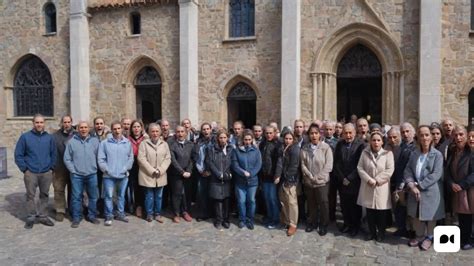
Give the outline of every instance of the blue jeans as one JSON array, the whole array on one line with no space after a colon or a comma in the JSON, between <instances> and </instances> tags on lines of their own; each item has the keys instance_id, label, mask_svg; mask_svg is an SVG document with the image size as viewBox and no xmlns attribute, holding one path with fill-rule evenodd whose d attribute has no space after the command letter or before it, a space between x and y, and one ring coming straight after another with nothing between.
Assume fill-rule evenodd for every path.
<instances>
[{"instance_id":1,"label":"blue jeans","mask_svg":"<svg viewBox=\"0 0 474 266\"><path fill-rule=\"evenodd\" d=\"M163 187L145 187L145 206L146 214L149 215L160 215L161 212L162 202Z\"/></svg>"},{"instance_id":2,"label":"blue jeans","mask_svg":"<svg viewBox=\"0 0 474 266\"><path fill-rule=\"evenodd\" d=\"M88 219L95 219L97 214L97 208L96 208L98 196L98 187L97 174L94 174L86 176L71 174L72 199L71 208L71 214L73 222L79 222L82 217L81 211L83 196L83 192L86 191L88 196Z\"/></svg>"},{"instance_id":3,"label":"blue jeans","mask_svg":"<svg viewBox=\"0 0 474 266\"><path fill-rule=\"evenodd\" d=\"M263 182L262 185L262 189L263 191L265 204L267 212L266 217L268 223L275 225L275 224L279 224L280 214L279 205L279 201L277 195L277 185L276 185L272 182Z\"/></svg>"},{"instance_id":4,"label":"blue jeans","mask_svg":"<svg viewBox=\"0 0 474 266\"><path fill-rule=\"evenodd\" d=\"M103 182L105 198L105 218L111 218L114 216L113 209L113 193L116 187L118 188L117 195L117 210L119 216L124 216L125 193L127 188L128 178L112 178L106 177L108 178L103 178Z\"/></svg>"},{"instance_id":5,"label":"blue jeans","mask_svg":"<svg viewBox=\"0 0 474 266\"><path fill-rule=\"evenodd\" d=\"M253 223L256 209L255 197L258 186L250 186L246 185L236 184L235 187L235 191L237 199L239 214L239 218L240 222L249 223Z\"/></svg>"}]
</instances>

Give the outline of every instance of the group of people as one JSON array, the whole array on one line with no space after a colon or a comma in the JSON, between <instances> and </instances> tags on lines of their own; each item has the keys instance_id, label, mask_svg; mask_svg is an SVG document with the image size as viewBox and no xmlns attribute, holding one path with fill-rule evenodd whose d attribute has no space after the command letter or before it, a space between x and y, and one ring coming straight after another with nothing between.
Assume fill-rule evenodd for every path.
<instances>
[{"instance_id":1,"label":"group of people","mask_svg":"<svg viewBox=\"0 0 474 266\"><path fill-rule=\"evenodd\" d=\"M39 114L33 117L33 129L21 135L15 150L15 162L23 173L27 195L27 217L25 228L32 228L36 221L49 226L54 225L47 212L49 189L53 182L56 220L62 222L68 208L72 221L71 227L77 228L85 215L89 222L99 225L98 214L104 215L106 227L112 225L113 220L128 222L126 211L149 221L165 222L162 210L164 202L171 208L173 222L192 221L191 203L196 202L192 215L199 221L213 217L213 224L219 231L231 227L230 214L235 208L238 212L238 228L254 229L257 198L262 198L263 224L269 229L283 227L288 236L295 235L300 219L306 219L305 232L317 231L320 236L327 235L328 225L336 220L336 210L338 195L344 223L338 229L352 237L359 233L362 220L367 220L368 229L367 240L383 241L387 227L394 219L397 230L393 235L409 238L408 245L426 250L432 246L434 227L438 224L452 224L457 219L461 232L461 247L466 250L472 248L472 217L474 213L474 129L468 130L448 119L429 125L422 125L415 129L409 122L391 126L368 122L364 117L345 124L336 122L315 120L308 124L299 119L281 130L275 122L266 126L256 125L247 130L241 121L234 122L230 132L216 123L202 123L199 130L193 128L189 119L185 119L171 132L169 120L163 119L145 126L140 120L124 119L112 122L108 129L103 118L95 117L92 128L87 121L79 121L74 128L71 116L62 116L60 129L50 136L45 130L44 117ZM40 191L40 207L37 212L34 200L37 187ZM66 203L66 186L71 192Z\"/></svg>"}]
</instances>

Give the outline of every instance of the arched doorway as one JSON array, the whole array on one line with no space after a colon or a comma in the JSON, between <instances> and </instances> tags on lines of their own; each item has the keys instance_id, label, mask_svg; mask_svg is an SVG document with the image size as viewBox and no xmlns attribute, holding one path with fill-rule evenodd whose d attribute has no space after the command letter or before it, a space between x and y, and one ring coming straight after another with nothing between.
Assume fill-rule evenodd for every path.
<instances>
[{"instance_id":1,"label":"arched doorway","mask_svg":"<svg viewBox=\"0 0 474 266\"><path fill-rule=\"evenodd\" d=\"M359 117L370 117L370 122L382 123L382 67L376 55L369 49L363 45L357 44L348 50L339 62L337 72L337 119L345 118L345 121L350 121L350 117L353 113Z\"/></svg>"},{"instance_id":2,"label":"arched doorway","mask_svg":"<svg viewBox=\"0 0 474 266\"><path fill-rule=\"evenodd\" d=\"M240 82L231 89L227 98L228 110L228 127L231 128L234 121L241 120L246 128L250 127L256 124L256 101L257 97L255 92L250 86L243 82Z\"/></svg>"},{"instance_id":3,"label":"arched doorway","mask_svg":"<svg viewBox=\"0 0 474 266\"><path fill-rule=\"evenodd\" d=\"M474 89L473 87L470 91L468 98L469 106L469 118L468 125L472 127L473 125L474 127Z\"/></svg>"},{"instance_id":4,"label":"arched doorway","mask_svg":"<svg viewBox=\"0 0 474 266\"><path fill-rule=\"evenodd\" d=\"M144 124L148 124L162 118L162 96L161 89L162 85L161 78L157 70L150 66L144 66L138 73L135 80L136 96L137 117L143 120Z\"/></svg>"}]
</instances>

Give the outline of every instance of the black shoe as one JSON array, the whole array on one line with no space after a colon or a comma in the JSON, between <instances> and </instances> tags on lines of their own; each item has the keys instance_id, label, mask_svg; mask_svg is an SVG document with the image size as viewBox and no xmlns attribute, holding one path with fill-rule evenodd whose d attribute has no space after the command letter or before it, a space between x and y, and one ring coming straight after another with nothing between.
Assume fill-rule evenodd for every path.
<instances>
[{"instance_id":1,"label":"black shoe","mask_svg":"<svg viewBox=\"0 0 474 266\"><path fill-rule=\"evenodd\" d=\"M327 228L325 227L320 227L318 231L318 234L321 236L325 236L327 233Z\"/></svg>"},{"instance_id":2,"label":"black shoe","mask_svg":"<svg viewBox=\"0 0 474 266\"><path fill-rule=\"evenodd\" d=\"M393 236L400 237L408 237L408 231L406 230L400 230L400 229L396 231L393 234Z\"/></svg>"},{"instance_id":3,"label":"black shoe","mask_svg":"<svg viewBox=\"0 0 474 266\"><path fill-rule=\"evenodd\" d=\"M230 227L230 223L227 221L226 221L222 223L222 225L225 229L229 229Z\"/></svg>"},{"instance_id":4,"label":"black shoe","mask_svg":"<svg viewBox=\"0 0 474 266\"><path fill-rule=\"evenodd\" d=\"M79 221L73 221L71 225L71 228L78 228L80 223Z\"/></svg>"},{"instance_id":5,"label":"black shoe","mask_svg":"<svg viewBox=\"0 0 474 266\"><path fill-rule=\"evenodd\" d=\"M214 227L218 230L222 230L222 226L221 223L215 222L214 223Z\"/></svg>"},{"instance_id":6,"label":"black shoe","mask_svg":"<svg viewBox=\"0 0 474 266\"><path fill-rule=\"evenodd\" d=\"M248 222L246 225L249 230L253 230L254 228L254 224L252 222Z\"/></svg>"},{"instance_id":7,"label":"black shoe","mask_svg":"<svg viewBox=\"0 0 474 266\"><path fill-rule=\"evenodd\" d=\"M385 234L383 233L379 233L378 235L377 233L376 241L379 242L383 242L385 238Z\"/></svg>"},{"instance_id":8,"label":"black shoe","mask_svg":"<svg viewBox=\"0 0 474 266\"><path fill-rule=\"evenodd\" d=\"M147 215L146 220L148 222L152 222L153 220L153 216L151 215Z\"/></svg>"},{"instance_id":9,"label":"black shoe","mask_svg":"<svg viewBox=\"0 0 474 266\"><path fill-rule=\"evenodd\" d=\"M100 221L96 218L88 218L87 221L89 221L91 223L96 225L100 224Z\"/></svg>"},{"instance_id":10,"label":"black shoe","mask_svg":"<svg viewBox=\"0 0 474 266\"><path fill-rule=\"evenodd\" d=\"M124 215L118 215L120 216L116 216L115 219L116 220L121 221L127 223L129 222L129 219Z\"/></svg>"},{"instance_id":11,"label":"black shoe","mask_svg":"<svg viewBox=\"0 0 474 266\"><path fill-rule=\"evenodd\" d=\"M339 231L342 233L348 233L350 231L350 227L346 225L343 225L340 229L339 227Z\"/></svg>"},{"instance_id":12,"label":"black shoe","mask_svg":"<svg viewBox=\"0 0 474 266\"><path fill-rule=\"evenodd\" d=\"M357 236L357 235L359 231L360 230L353 228L355 229L350 230L348 234L349 234L350 237L354 237Z\"/></svg>"},{"instance_id":13,"label":"black shoe","mask_svg":"<svg viewBox=\"0 0 474 266\"><path fill-rule=\"evenodd\" d=\"M377 238L376 237L374 234L370 234L366 236L365 240L367 241L371 241Z\"/></svg>"},{"instance_id":14,"label":"black shoe","mask_svg":"<svg viewBox=\"0 0 474 266\"><path fill-rule=\"evenodd\" d=\"M238 227L241 229L245 227L245 223L241 221L240 223L239 221Z\"/></svg>"},{"instance_id":15,"label":"black shoe","mask_svg":"<svg viewBox=\"0 0 474 266\"><path fill-rule=\"evenodd\" d=\"M312 225L307 225L305 229L305 232L309 233L313 231L314 229Z\"/></svg>"},{"instance_id":16,"label":"black shoe","mask_svg":"<svg viewBox=\"0 0 474 266\"><path fill-rule=\"evenodd\" d=\"M35 222L34 220L27 220L24 227L26 229L32 229Z\"/></svg>"},{"instance_id":17,"label":"black shoe","mask_svg":"<svg viewBox=\"0 0 474 266\"><path fill-rule=\"evenodd\" d=\"M47 217L43 217L39 219L39 222L44 225L49 226L54 226L54 222L52 221Z\"/></svg>"}]
</instances>

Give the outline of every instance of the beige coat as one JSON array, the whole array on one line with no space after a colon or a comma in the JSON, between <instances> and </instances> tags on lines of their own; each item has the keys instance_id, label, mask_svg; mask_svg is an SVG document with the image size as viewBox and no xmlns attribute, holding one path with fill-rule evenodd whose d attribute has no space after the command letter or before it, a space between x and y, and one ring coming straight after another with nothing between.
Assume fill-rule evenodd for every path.
<instances>
[{"instance_id":1,"label":"beige coat","mask_svg":"<svg viewBox=\"0 0 474 266\"><path fill-rule=\"evenodd\" d=\"M358 197L357 204L363 207L380 210L391 209L390 179L394 171L394 159L393 152L382 149L379 151L379 155L375 158L371 151L370 147L367 147L362 153L357 168L358 172L361 179L361 183ZM374 180L381 184L376 186L375 188L371 187L368 183L369 180Z\"/></svg>"},{"instance_id":2,"label":"beige coat","mask_svg":"<svg viewBox=\"0 0 474 266\"><path fill-rule=\"evenodd\" d=\"M137 159L139 167L139 173L138 177L139 181L139 185L146 187L161 187L167 185L167 174L166 172L171 162L171 157L169 148L168 144L161 139L158 140L157 144L153 144L150 139L146 139L140 143ZM154 178L153 173L157 170L159 170L160 174L159 178Z\"/></svg>"},{"instance_id":3,"label":"beige coat","mask_svg":"<svg viewBox=\"0 0 474 266\"><path fill-rule=\"evenodd\" d=\"M312 188L319 187L326 185L329 181L329 175L332 170L333 166L333 156L332 151L329 145L324 142L320 142L317 146L315 150L311 150L311 144L308 144L303 147L300 154L301 167L303 175L303 181L304 185Z\"/></svg>"}]
</instances>

